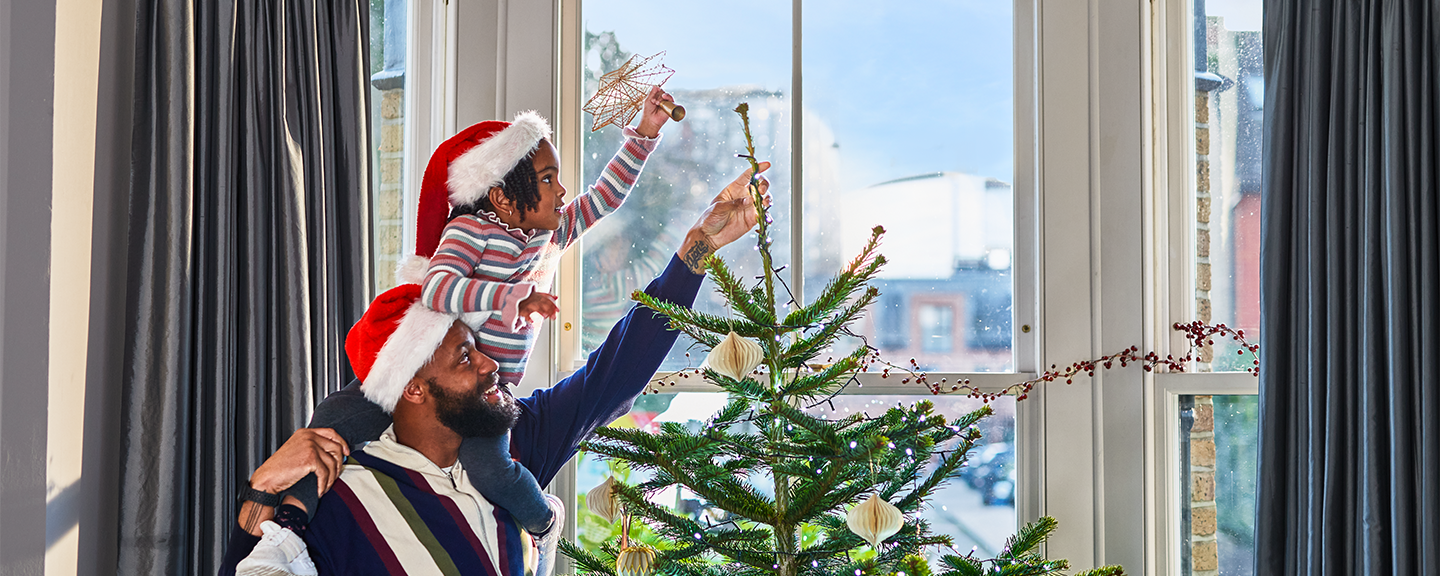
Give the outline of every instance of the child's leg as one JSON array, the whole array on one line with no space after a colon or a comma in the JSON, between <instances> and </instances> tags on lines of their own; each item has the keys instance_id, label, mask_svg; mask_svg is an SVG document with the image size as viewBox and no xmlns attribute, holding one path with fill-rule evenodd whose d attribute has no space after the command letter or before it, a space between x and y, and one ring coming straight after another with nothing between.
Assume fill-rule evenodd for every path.
<instances>
[{"instance_id":1,"label":"child's leg","mask_svg":"<svg viewBox=\"0 0 1440 576\"><path fill-rule=\"evenodd\" d=\"M360 388L360 382L356 380L342 389L327 396L317 407L309 424L310 428L333 428L353 449L360 443L376 440L392 424L392 418L377 405L366 399ZM293 496L300 500L312 519L318 505L318 480L315 474L310 473L280 494Z\"/></svg>"},{"instance_id":2,"label":"child's leg","mask_svg":"<svg viewBox=\"0 0 1440 576\"><path fill-rule=\"evenodd\" d=\"M511 459L509 452L510 435L506 434L498 437L474 437L465 439L461 446L459 458L472 486L493 504L507 510L522 528L533 535L545 533L552 528L551 524L554 516L533 475L519 463Z\"/></svg>"},{"instance_id":3,"label":"child's leg","mask_svg":"<svg viewBox=\"0 0 1440 576\"><path fill-rule=\"evenodd\" d=\"M477 349L498 363L497 375L500 381L511 384L518 384L523 376L523 372L530 353L534 347L534 332L529 325L517 332L512 332L497 318L491 318L483 323L477 330L478 334Z\"/></svg>"}]
</instances>

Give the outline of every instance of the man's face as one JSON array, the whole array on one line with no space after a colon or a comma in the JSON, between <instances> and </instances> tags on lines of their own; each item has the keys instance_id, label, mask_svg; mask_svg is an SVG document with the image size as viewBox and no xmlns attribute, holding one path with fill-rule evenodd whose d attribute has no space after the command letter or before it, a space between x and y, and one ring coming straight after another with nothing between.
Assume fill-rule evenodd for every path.
<instances>
[{"instance_id":1,"label":"man's face","mask_svg":"<svg viewBox=\"0 0 1440 576\"><path fill-rule=\"evenodd\" d=\"M452 326L445 340L427 365L416 375L422 377L435 404L435 416L441 423L462 437L487 436L498 436L508 431L518 418L519 408L507 388L499 383L495 361L476 350L474 333L462 322L456 321Z\"/></svg>"}]
</instances>

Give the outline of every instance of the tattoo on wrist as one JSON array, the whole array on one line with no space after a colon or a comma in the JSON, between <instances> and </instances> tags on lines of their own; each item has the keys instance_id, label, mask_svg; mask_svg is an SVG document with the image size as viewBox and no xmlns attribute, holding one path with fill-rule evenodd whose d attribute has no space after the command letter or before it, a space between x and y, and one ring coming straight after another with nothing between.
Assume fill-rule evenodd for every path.
<instances>
[{"instance_id":1,"label":"tattoo on wrist","mask_svg":"<svg viewBox=\"0 0 1440 576\"><path fill-rule=\"evenodd\" d=\"M715 249L708 238L702 236L695 242L691 246L682 256L682 260L691 271L697 274L703 274L705 270L704 263L706 257L713 253Z\"/></svg>"}]
</instances>

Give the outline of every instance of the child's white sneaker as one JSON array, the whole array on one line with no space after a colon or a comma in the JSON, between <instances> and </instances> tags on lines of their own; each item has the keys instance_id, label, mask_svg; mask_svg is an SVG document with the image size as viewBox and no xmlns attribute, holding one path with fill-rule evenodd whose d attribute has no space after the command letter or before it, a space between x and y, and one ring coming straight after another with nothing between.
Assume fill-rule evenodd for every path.
<instances>
[{"instance_id":1,"label":"child's white sneaker","mask_svg":"<svg viewBox=\"0 0 1440 576\"><path fill-rule=\"evenodd\" d=\"M550 528L544 535L537 539L538 559L536 568L534 572L535 576L553 576L556 558L559 553L558 544L565 525L565 508L561 500L553 494L544 494L547 503L554 514L554 519Z\"/></svg>"},{"instance_id":2,"label":"child's white sneaker","mask_svg":"<svg viewBox=\"0 0 1440 576\"><path fill-rule=\"evenodd\" d=\"M288 528L284 528L271 521L266 521L261 524L263 536L249 555L237 565L236 576L318 576L317 570L308 554L308 550L303 540Z\"/></svg>"}]
</instances>

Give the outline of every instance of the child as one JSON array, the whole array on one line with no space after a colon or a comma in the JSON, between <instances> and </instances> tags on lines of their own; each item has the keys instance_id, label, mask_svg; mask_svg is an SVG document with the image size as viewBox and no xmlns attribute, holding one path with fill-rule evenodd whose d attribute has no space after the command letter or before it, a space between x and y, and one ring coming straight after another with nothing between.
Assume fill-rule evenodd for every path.
<instances>
[{"instance_id":1,"label":"child","mask_svg":"<svg viewBox=\"0 0 1440 576\"><path fill-rule=\"evenodd\" d=\"M480 350L499 363L502 382L519 383L534 340L533 314L552 319L557 311L554 297L547 293L560 255L594 223L620 206L659 139L659 130L668 118L657 102L669 96L654 87L646 112L638 128L625 128L625 142L591 189L565 205L566 188L558 180L558 156L548 140L549 130L535 114L518 114L512 128L532 123L534 136L543 134L527 157L501 176L492 164L497 149L509 145L503 133L467 151L450 164L450 217L423 282L423 301L434 310L465 315L463 319L480 333ZM518 146L500 155L517 156Z\"/></svg>"},{"instance_id":2,"label":"child","mask_svg":"<svg viewBox=\"0 0 1440 576\"><path fill-rule=\"evenodd\" d=\"M659 130L669 118L659 101L672 99L657 87L648 95L639 127L624 129L625 142L590 191L563 205L566 189L559 181L559 156L549 141L550 127L534 112L519 113L512 123L482 121L437 146L424 175L417 218L416 254L396 273L402 282L422 283L422 302L432 309L459 315L477 334L478 349L498 363L500 382L518 383L534 341L535 315L552 319L557 311L554 297L547 293L560 255L594 223L620 206L659 140ZM466 438L458 457L473 486L492 503L507 510L522 528L536 536L550 532L557 517L530 472L509 457L509 435ZM382 397L361 385L368 403L336 393L319 405L310 426L333 428L351 444L376 439L388 426L396 398ZM313 516L315 485L303 481L285 492L300 499ZM441 235L434 232L445 222Z\"/></svg>"}]
</instances>

